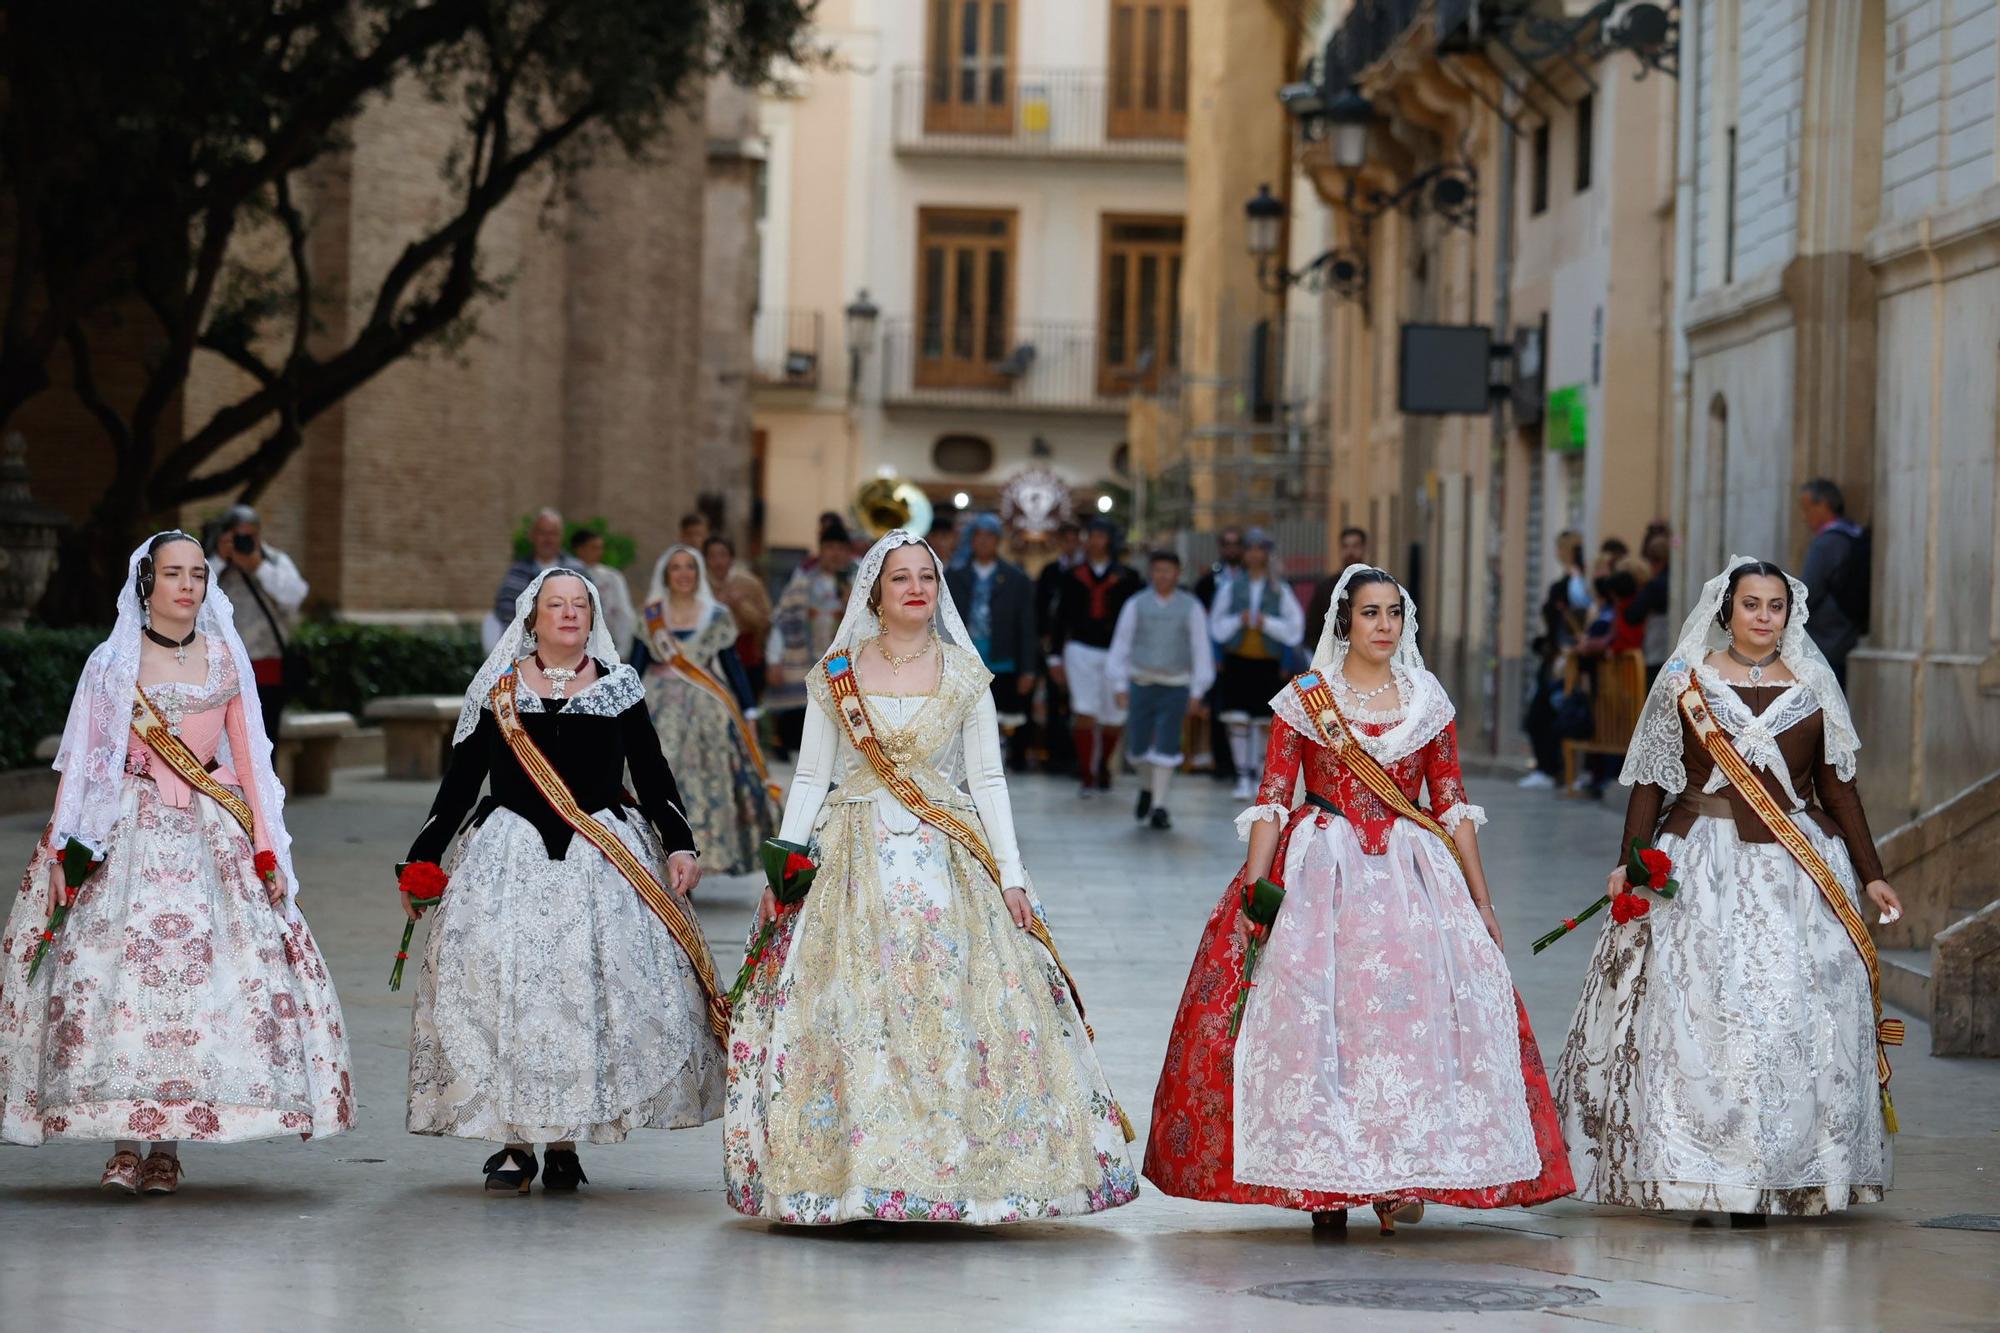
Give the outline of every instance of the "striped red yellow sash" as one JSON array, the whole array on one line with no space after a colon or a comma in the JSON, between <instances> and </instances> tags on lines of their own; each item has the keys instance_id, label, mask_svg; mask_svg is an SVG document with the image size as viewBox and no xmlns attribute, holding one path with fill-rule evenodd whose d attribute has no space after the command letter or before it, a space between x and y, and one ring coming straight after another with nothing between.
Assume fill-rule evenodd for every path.
<instances>
[{"instance_id":1,"label":"striped red yellow sash","mask_svg":"<svg viewBox=\"0 0 2000 1333\"><path fill-rule=\"evenodd\" d=\"M1772 835L1803 868L1835 914L1863 962L1869 981L1877 1032L1878 1081L1882 1089L1885 1126L1892 1134L1898 1129L1888 1089L1892 1071L1885 1051L1888 1045L1902 1045L1905 1034L1903 1021L1882 1018L1879 959L1873 941L1855 904L1828 865L1797 825L1789 818L1715 718L1698 684L1692 681L1678 697L1679 710L1715 764Z\"/></svg>"},{"instance_id":2,"label":"striped red yellow sash","mask_svg":"<svg viewBox=\"0 0 2000 1333\"><path fill-rule=\"evenodd\" d=\"M835 654L822 665L834 704L834 714L856 750L863 755L884 785L912 813L943 832L973 856L998 888L1004 888L996 861L978 830L953 812L934 803L913 780L896 767L883 748L873 726L872 718L855 676L851 659L845 654ZM1085 1012L1080 994L1042 918L1032 914L1026 931L1046 949L1062 974L1081 1018Z\"/></svg>"},{"instance_id":3,"label":"striped red yellow sash","mask_svg":"<svg viewBox=\"0 0 2000 1333\"><path fill-rule=\"evenodd\" d=\"M630 882L646 906L661 920L689 959L705 999L709 1026L717 1041L726 1047L731 1010L718 984L698 925L681 900L665 889L651 872L616 835L581 807L559 773L527 733L519 718L515 696L516 674L511 666L498 680L487 698L502 734L521 767L550 805L574 831L585 838Z\"/></svg>"},{"instance_id":4,"label":"striped red yellow sash","mask_svg":"<svg viewBox=\"0 0 2000 1333\"><path fill-rule=\"evenodd\" d=\"M163 718L141 687L135 690L132 730L151 750L192 788L216 802L239 824L247 837L255 842L254 816L252 808L246 800L220 783L179 737L177 729ZM249 764L250 756L237 756L238 764Z\"/></svg>"},{"instance_id":5,"label":"striped red yellow sash","mask_svg":"<svg viewBox=\"0 0 2000 1333\"><path fill-rule=\"evenodd\" d=\"M649 633L649 644L655 659L671 668L723 705L748 751L753 766L771 800L782 801L783 789L772 780L754 728L742 711L732 691L684 652L666 621L663 604L651 601L644 609L644 616Z\"/></svg>"},{"instance_id":6,"label":"striped red yellow sash","mask_svg":"<svg viewBox=\"0 0 2000 1333\"><path fill-rule=\"evenodd\" d=\"M1410 820L1440 839L1464 872L1463 858L1451 836L1437 820L1414 804L1375 758L1363 748L1336 705L1331 687L1317 670L1295 678L1292 687L1314 727L1317 740L1399 816Z\"/></svg>"}]
</instances>

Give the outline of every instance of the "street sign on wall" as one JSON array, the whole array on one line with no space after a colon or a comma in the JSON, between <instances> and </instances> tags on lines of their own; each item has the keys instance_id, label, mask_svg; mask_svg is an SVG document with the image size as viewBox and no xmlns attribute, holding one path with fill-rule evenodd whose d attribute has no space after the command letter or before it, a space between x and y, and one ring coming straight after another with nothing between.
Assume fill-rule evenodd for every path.
<instances>
[{"instance_id":1,"label":"street sign on wall","mask_svg":"<svg viewBox=\"0 0 2000 1333\"><path fill-rule=\"evenodd\" d=\"M1588 438L1588 411L1587 386L1572 385L1554 389L1548 394L1545 418L1545 445L1556 452L1579 453L1586 450Z\"/></svg>"}]
</instances>

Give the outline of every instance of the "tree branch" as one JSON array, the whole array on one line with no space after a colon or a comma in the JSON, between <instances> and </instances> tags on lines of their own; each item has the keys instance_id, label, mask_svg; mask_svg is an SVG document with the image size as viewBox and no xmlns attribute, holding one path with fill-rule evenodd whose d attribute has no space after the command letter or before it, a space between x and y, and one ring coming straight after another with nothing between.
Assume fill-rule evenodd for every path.
<instances>
[{"instance_id":1,"label":"tree branch","mask_svg":"<svg viewBox=\"0 0 2000 1333\"><path fill-rule=\"evenodd\" d=\"M65 330L65 342L71 358L74 389L78 399L106 432L121 471L134 462L133 440L127 423L103 397L95 377L93 360L86 335L80 323Z\"/></svg>"},{"instance_id":2,"label":"tree branch","mask_svg":"<svg viewBox=\"0 0 2000 1333\"><path fill-rule=\"evenodd\" d=\"M305 360L312 323L312 281L305 222L291 195L289 174L279 176L274 187L277 214L287 233L288 249L293 269L297 308L288 365L295 365Z\"/></svg>"}]
</instances>

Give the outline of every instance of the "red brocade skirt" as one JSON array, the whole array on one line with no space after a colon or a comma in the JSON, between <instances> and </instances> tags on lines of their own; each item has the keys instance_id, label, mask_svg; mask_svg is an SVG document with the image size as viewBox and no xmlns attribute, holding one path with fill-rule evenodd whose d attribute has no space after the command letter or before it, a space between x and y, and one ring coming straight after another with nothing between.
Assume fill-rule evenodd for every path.
<instances>
[{"instance_id":1,"label":"red brocade skirt","mask_svg":"<svg viewBox=\"0 0 2000 1333\"><path fill-rule=\"evenodd\" d=\"M1566 1196L1575 1189L1558 1113L1527 1015L1516 993L1520 1050L1530 1119L1542 1168L1537 1178L1473 1189L1407 1189L1392 1194L1354 1195L1243 1184L1234 1179L1234 1040L1227 1032L1242 973L1242 947L1234 931L1243 886L1240 872L1211 914L1203 933L1173 1026L1153 1106L1143 1174L1163 1192L1185 1198L1316 1211L1359 1207L1390 1198L1481 1209L1535 1204ZM1296 814L1280 843L1274 865L1283 865Z\"/></svg>"}]
</instances>

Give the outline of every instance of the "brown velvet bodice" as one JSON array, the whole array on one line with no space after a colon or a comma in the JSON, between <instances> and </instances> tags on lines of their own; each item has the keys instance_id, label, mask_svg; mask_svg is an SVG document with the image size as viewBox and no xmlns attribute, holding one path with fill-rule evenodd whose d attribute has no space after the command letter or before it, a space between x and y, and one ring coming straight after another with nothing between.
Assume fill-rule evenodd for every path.
<instances>
[{"instance_id":1,"label":"brown velvet bodice","mask_svg":"<svg viewBox=\"0 0 2000 1333\"><path fill-rule=\"evenodd\" d=\"M1882 867L1859 795L1852 781L1844 781L1824 757L1824 715L1818 710L1775 736L1795 790L1807 803L1807 813L1827 834L1843 840L1862 885L1882 877ZM1687 783L1682 796L1670 806L1663 788L1649 783L1635 785L1630 796L1620 853L1621 861L1634 838L1646 843L1663 834L1685 835L1701 815L1694 807L1712 802L1727 804L1742 842L1771 843L1776 839L1731 785L1704 799L1701 795L1715 767L1712 759L1682 718L1682 741ZM1751 713L1760 717L1789 689L1789 684L1732 687ZM1782 808L1790 803L1776 776L1759 770L1757 775Z\"/></svg>"}]
</instances>

